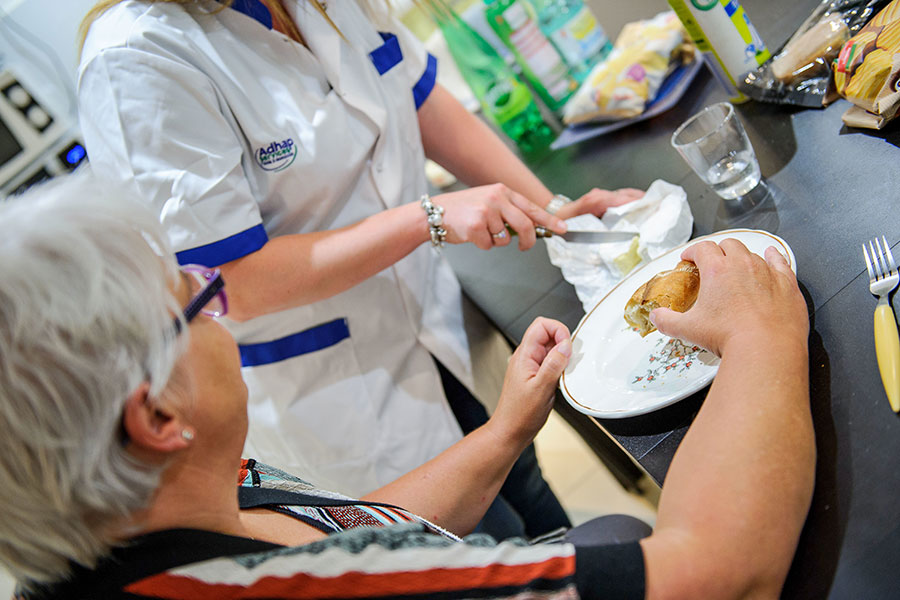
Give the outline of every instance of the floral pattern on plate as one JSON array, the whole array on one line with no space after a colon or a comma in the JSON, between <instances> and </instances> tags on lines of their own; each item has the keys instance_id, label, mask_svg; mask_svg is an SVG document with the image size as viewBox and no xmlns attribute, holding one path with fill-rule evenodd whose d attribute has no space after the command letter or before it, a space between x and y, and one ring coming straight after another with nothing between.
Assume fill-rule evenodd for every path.
<instances>
[{"instance_id":1,"label":"floral pattern on plate","mask_svg":"<svg viewBox=\"0 0 900 600\"><path fill-rule=\"evenodd\" d=\"M656 341L655 348L647 357L647 363L642 370L632 376L631 384L645 389L650 385L664 383L668 377L683 377L691 368L700 363L700 354L711 354L698 346L686 344L678 339L661 337Z\"/></svg>"}]
</instances>

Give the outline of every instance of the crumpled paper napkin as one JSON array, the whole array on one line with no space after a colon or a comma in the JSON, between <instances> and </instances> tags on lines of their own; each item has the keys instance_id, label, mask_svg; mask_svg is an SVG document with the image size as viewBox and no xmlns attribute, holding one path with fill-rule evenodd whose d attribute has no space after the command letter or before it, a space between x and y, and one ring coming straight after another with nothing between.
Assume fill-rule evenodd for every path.
<instances>
[{"instance_id":1,"label":"crumpled paper napkin","mask_svg":"<svg viewBox=\"0 0 900 600\"><path fill-rule=\"evenodd\" d=\"M569 230L604 231L637 231L639 235L636 249L640 262L626 272L619 266L630 261L623 256L628 254L633 242L622 242L598 244L567 242L556 236L545 239L551 263L560 268L565 279L573 285L586 312L590 311L617 282L639 266L688 241L692 232L693 218L684 189L662 180L655 180L641 199L621 206L608 209L601 219L591 215L580 215L566 220Z\"/></svg>"}]
</instances>

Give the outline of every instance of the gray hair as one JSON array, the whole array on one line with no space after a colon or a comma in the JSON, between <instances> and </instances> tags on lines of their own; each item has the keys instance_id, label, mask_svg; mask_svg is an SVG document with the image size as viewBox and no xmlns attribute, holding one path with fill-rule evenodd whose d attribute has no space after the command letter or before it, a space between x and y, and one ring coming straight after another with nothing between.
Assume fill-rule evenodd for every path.
<instances>
[{"instance_id":1,"label":"gray hair","mask_svg":"<svg viewBox=\"0 0 900 600\"><path fill-rule=\"evenodd\" d=\"M139 463L124 447L121 412L128 395L144 381L150 381L151 396L158 397L166 387L186 337L174 334L173 317L182 311L169 289L177 270L157 220L130 199L128 193L81 173L47 183L0 204L0 432L0 560L23 585L53 581L68 573L73 562L91 567L110 549L109 524L147 505L159 481L160 468Z\"/></svg>"}]
</instances>

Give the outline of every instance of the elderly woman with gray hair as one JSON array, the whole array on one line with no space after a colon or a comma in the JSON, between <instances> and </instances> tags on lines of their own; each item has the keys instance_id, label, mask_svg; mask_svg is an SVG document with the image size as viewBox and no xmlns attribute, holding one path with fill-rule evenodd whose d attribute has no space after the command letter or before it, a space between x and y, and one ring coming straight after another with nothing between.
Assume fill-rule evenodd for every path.
<instances>
[{"instance_id":1,"label":"elderly woman with gray hair","mask_svg":"<svg viewBox=\"0 0 900 600\"><path fill-rule=\"evenodd\" d=\"M774 597L783 583L810 499L814 458L806 383L805 306L791 271L776 252L761 260L733 241L695 246L684 254L699 265L703 284L696 307L683 315L659 312L655 317L659 329L700 342L723 356L720 374L672 466L662 498L656 531L642 540L640 531L613 542L606 521L591 522L551 542L495 541L482 534L466 537L491 503L515 459L544 423L551 408L554 387L573 349L564 325L542 318L532 324L510 362L498 408L488 423L416 470L359 500L334 493L240 455L247 428L246 393L235 343L215 318L228 310L222 274L200 266L177 267L156 221L113 190L76 175L0 205L0 466L0 561L15 575L21 598L132 598L591 597Z\"/></svg>"}]
</instances>

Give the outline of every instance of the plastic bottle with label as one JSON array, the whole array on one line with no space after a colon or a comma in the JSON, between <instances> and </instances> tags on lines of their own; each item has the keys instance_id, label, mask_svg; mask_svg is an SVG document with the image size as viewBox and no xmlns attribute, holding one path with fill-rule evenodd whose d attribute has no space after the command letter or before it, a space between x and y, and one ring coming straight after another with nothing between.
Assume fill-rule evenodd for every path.
<instances>
[{"instance_id":1,"label":"plastic bottle with label","mask_svg":"<svg viewBox=\"0 0 900 600\"><path fill-rule=\"evenodd\" d=\"M461 10L456 8L452 3L449 3L454 9L462 20L467 24L487 42L492 46L497 53L501 56L517 75L521 73L521 68L517 62L515 57L511 50L499 39L495 31L489 25L485 13L485 7L484 2L480 0L476 0Z\"/></svg>"},{"instance_id":2,"label":"plastic bottle with label","mask_svg":"<svg viewBox=\"0 0 900 600\"><path fill-rule=\"evenodd\" d=\"M487 20L498 36L514 54L529 82L549 109L558 113L578 86L577 80L571 75L567 66L559 53L539 28L534 9L526 0L484 0Z\"/></svg>"},{"instance_id":3,"label":"plastic bottle with label","mask_svg":"<svg viewBox=\"0 0 900 600\"><path fill-rule=\"evenodd\" d=\"M555 138L555 132L545 121L528 87L518 79L512 69L490 44L486 41L441 0L428 0L426 4L444 36L451 54L462 76L480 103L485 116L511 138L524 155L533 155L546 149Z\"/></svg>"},{"instance_id":4,"label":"plastic bottle with label","mask_svg":"<svg viewBox=\"0 0 900 600\"><path fill-rule=\"evenodd\" d=\"M732 96L732 102L742 102L748 99L737 89L736 84L745 73L756 69L770 58L770 53L738 0L667 0L681 21L695 44L704 55L707 64L715 76Z\"/></svg>"},{"instance_id":5,"label":"plastic bottle with label","mask_svg":"<svg viewBox=\"0 0 900 600\"><path fill-rule=\"evenodd\" d=\"M582 0L530 0L536 10L540 28L561 54L571 73L579 83L584 81L591 69L611 51L612 44L595 16Z\"/></svg>"}]
</instances>

